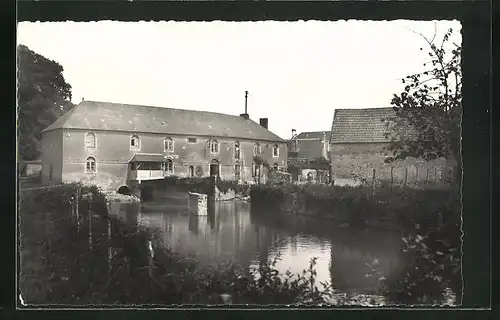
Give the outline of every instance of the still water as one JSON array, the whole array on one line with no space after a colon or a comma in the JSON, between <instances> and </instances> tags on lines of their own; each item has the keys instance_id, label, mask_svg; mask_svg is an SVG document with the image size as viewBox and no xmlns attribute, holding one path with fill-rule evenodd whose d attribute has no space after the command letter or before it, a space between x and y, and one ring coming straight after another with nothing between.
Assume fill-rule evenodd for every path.
<instances>
[{"instance_id":1,"label":"still water","mask_svg":"<svg viewBox=\"0 0 500 320\"><path fill-rule=\"evenodd\" d=\"M386 277L400 269L403 265L400 247L400 236L384 230L371 230L348 227L339 227L328 221L315 218L277 214L273 212L252 212L250 203L235 201L216 202L210 205L208 216L196 216L187 212L187 195L183 193L172 193L150 202L141 204L121 203L113 203L110 208L111 213L131 222L147 227L153 232L158 232L164 245L179 253L194 257L202 264L208 265L223 262L235 262L245 267L252 268L278 257L276 268L284 273L288 270L297 273L308 268L311 258L316 257L317 283L327 281L337 290L349 294L361 293L374 295L380 287L376 278L366 276L370 269L368 265L374 262L378 264L377 269Z\"/></svg>"}]
</instances>

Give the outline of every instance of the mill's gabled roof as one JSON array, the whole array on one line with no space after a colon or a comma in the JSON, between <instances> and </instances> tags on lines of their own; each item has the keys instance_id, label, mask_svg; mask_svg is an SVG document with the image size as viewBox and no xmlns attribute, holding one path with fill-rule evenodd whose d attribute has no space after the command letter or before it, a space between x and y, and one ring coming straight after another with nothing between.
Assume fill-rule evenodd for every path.
<instances>
[{"instance_id":1,"label":"mill's gabled roof","mask_svg":"<svg viewBox=\"0 0 500 320\"><path fill-rule=\"evenodd\" d=\"M331 143L382 143L389 142L390 138L385 137L385 133L390 133L391 128L386 123L385 119L394 117L396 114L393 108L373 108L369 109L335 109L334 122L332 128Z\"/></svg>"},{"instance_id":2,"label":"mill's gabled roof","mask_svg":"<svg viewBox=\"0 0 500 320\"><path fill-rule=\"evenodd\" d=\"M250 119L247 120L240 116L211 112L136 105L132 105L106 102L83 101L41 132L59 129L73 129L119 131L168 134L175 135L186 135L203 136L226 137L256 140L264 140L276 142L285 142L280 137Z\"/></svg>"}]
</instances>

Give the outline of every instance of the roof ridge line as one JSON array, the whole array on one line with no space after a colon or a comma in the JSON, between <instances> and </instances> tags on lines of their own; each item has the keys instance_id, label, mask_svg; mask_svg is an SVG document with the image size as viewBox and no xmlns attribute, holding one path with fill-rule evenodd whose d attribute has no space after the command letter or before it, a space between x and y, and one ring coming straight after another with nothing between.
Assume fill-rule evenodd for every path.
<instances>
[{"instance_id":1,"label":"roof ridge line","mask_svg":"<svg viewBox=\"0 0 500 320\"><path fill-rule=\"evenodd\" d=\"M167 107L148 105L136 104L124 103L114 102L104 101L88 100L84 100L77 105L79 105L82 103L87 102L99 104L104 104L116 106L120 106L136 108L141 107L139 108L144 108L165 109L182 111L193 112L204 112L208 113L221 115L240 118L239 117L241 116L219 112L204 110L187 109L177 108ZM250 120L252 119L247 119Z\"/></svg>"}]
</instances>

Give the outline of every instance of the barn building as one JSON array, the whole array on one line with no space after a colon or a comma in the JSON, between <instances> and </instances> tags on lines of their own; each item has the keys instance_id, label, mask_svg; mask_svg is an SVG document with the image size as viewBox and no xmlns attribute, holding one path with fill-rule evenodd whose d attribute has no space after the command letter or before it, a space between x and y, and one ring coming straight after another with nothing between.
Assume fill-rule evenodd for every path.
<instances>
[{"instance_id":1,"label":"barn building","mask_svg":"<svg viewBox=\"0 0 500 320\"><path fill-rule=\"evenodd\" d=\"M390 140L385 134L391 135L391 125L386 121L396 115L393 108L372 108L370 109L335 109L334 120L332 127L330 150L332 177L336 184L358 184L364 181L372 182L375 168L375 183L388 182L395 184L420 185L424 183L441 183L450 175L450 170L454 165L454 160L440 158L432 161L427 161L420 159L410 158L389 163L383 161L392 154L385 149L389 144Z\"/></svg>"},{"instance_id":2,"label":"barn building","mask_svg":"<svg viewBox=\"0 0 500 320\"><path fill-rule=\"evenodd\" d=\"M329 168L329 155L330 147L329 145L330 131L314 131L312 132L302 132L298 135L292 134L292 139L288 142L289 158L289 164L293 164L299 170L292 170L292 181L304 182L307 181L324 183L328 182Z\"/></svg>"},{"instance_id":3,"label":"barn building","mask_svg":"<svg viewBox=\"0 0 500 320\"><path fill-rule=\"evenodd\" d=\"M275 167L282 168L286 167L287 149L286 142L267 129L268 118L260 119L260 124L251 120L246 112L240 116L209 112L102 102L83 101L42 131L42 183L54 184L75 181L92 181L105 189L116 190L133 182L158 179L173 175L180 177L195 177L218 176L223 179L244 181L254 181L258 166L255 162L256 155Z\"/></svg>"}]
</instances>

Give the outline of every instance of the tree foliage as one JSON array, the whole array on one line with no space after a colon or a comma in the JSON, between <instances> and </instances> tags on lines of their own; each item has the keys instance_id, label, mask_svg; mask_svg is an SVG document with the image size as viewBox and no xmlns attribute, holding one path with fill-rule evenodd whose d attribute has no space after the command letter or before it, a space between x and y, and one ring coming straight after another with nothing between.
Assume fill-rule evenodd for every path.
<instances>
[{"instance_id":1,"label":"tree foliage","mask_svg":"<svg viewBox=\"0 0 500 320\"><path fill-rule=\"evenodd\" d=\"M71 85L67 83L63 75L63 68L60 64L32 51L24 45L18 45L18 141L19 155L22 160L36 160L40 155L41 151L40 147L41 135L41 131L74 106L71 102Z\"/></svg>"},{"instance_id":2,"label":"tree foliage","mask_svg":"<svg viewBox=\"0 0 500 320\"><path fill-rule=\"evenodd\" d=\"M385 120L393 126L390 134L391 142L388 148L394 154L388 161L410 157L415 157L430 160L442 157L455 160L461 169L460 144L460 129L462 109L462 85L461 60L461 46L450 42L454 30L450 29L444 35L440 44L436 40L436 34L430 39L420 34L430 49L428 53L430 60L423 64L428 69L420 73L410 75L401 80L405 86L403 92L394 95L391 104L396 112L396 116Z\"/></svg>"}]
</instances>

